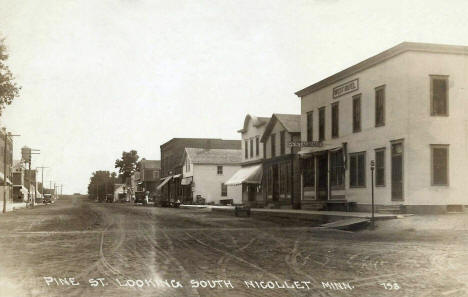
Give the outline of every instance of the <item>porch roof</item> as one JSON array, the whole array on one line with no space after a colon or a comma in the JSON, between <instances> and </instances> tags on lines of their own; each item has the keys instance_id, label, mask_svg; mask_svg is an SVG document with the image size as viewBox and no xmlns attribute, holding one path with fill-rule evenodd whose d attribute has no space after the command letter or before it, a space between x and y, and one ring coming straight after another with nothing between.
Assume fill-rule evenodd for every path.
<instances>
[{"instance_id":1,"label":"porch roof","mask_svg":"<svg viewBox=\"0 0 468 297\"><path fill-rule=\"evenodd\" d=\"M338 144L327 144L329 145L324 145L320 147L303 147L298 153L299 156L303 158L307 158L315 154L327 151L335 151L341 149L342 149L343 146Z\"/></svg>"}]
</instances>

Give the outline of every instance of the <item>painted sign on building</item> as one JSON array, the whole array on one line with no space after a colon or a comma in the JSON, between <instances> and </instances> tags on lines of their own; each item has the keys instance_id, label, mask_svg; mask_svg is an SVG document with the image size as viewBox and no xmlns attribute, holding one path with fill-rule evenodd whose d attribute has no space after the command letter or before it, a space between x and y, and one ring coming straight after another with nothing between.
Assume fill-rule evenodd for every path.
<instances>
[{"instance_id":1,"label":"painted sign on building","mask_svg":"<svg viewBox=\"0 0 468 297\"><path fill-rule=\"evenodd\" d=\"M354 80L347 82L334 88L333 89L333 98L336 98L349 93L355 91L359 89L359 81L358 79L354 79Z\"/></svg>"}]
</instances>

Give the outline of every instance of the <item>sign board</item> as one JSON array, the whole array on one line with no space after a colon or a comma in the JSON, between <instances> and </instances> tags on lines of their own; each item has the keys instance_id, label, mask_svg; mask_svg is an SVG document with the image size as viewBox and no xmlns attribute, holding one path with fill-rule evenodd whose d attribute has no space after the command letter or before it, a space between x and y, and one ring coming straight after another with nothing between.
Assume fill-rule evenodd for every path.
<instances>
[{"instance_id":1,"label":"sign board","mask_svg":"<svg viewBox=\"0 0 468 297\"><path fill-rule=\"evenodd\" d=\"M288 144L289 147L322 147L323 145L322 141L290 141Z\"/></svg>"},{"instance_id":2,"label":"sign board","mask_svg":"<svg viewBox=\"0 0 468 297\"><path fill-rule=\"evenodd\" d=\"M337 98L341 96L358 90L359 88L359 80L357 79L355 79L338 86L334 88L333 89L333 98Z\"/></svg>"}]
</instances>

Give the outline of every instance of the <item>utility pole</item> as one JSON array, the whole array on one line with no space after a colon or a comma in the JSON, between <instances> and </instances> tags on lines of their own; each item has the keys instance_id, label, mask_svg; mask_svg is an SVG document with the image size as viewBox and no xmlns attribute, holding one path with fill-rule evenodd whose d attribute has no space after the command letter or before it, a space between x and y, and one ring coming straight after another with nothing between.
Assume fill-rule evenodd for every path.
<instances>
[{"instance_id":1,"label":"utility pole","mask_svg":"<svg viewBox=\"0 0 468 297\"><path fill-rule=\"evenodd\" d=\"M375 161L373 160L372 159L370 163L371 175L371 193L372 213L372 229L375 229L375 225L374 210L374 177Z\"/></svg>"},{"instance_id":2,"label":"utility pole","mask_svg":"<svg viewBox=\"0 0 468 297\"><path fill-rule=\"evenodd\" d=\"M36 168L37 169L41 169L41 176L42 192L42 196L44 199L44 168L49 168L47 167L41 166Z\"/></svg>"},{"instance_id":3,"label":"utility pole","mask_svg":"<svg viewBox=\"0 0 468 297\"><path fill-rule=\"evenodd\" d=\"M7 192L7 165L7 158L8 138L12 139L11 140L11 148L13 148L13 142L12 137L19 136L21 135L14 135L9 132L7 134L6 129L3 130L4 134L4 158L3 156L4 167L3 174L4 172L3 181L4 190L3 209L3 213L7 212L6 211L6 207L7 199L6 200ZM11 166L10 168L10 173L11 171Z\"/></svg>"}]
</instances>

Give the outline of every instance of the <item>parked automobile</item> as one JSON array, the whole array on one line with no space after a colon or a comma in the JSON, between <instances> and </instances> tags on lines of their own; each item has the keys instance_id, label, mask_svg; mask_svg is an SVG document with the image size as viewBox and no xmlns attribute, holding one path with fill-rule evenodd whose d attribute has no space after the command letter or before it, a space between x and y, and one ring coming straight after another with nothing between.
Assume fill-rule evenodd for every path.
<instances>
[{"instance_id":1,"label":"parked automobile","mask_svg":"<svg viewBox=\"0 0 468 297\"><path fill-rule=\"evenodd\" d=\"M53 203L52 199L51 194L44 194L43 203L45 204L49 204Z\"/></svg>"},{"instance_id":2,"label":"parked automobile","mask_svg":"<svg viewBox=\"0 0 468 297\"><path fill-rule=\"evenodd\" d=\"M148 204L148 195L143 191L136 191L135 194L135 199L134 203L136 204L141 203L141 204L146 205Z\"/></svg>"}]
</instances>

